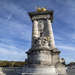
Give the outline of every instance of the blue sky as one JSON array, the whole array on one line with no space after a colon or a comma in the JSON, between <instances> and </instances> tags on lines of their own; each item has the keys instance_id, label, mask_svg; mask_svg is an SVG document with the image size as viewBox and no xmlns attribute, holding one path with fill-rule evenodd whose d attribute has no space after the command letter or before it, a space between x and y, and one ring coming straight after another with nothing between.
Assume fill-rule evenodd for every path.
<instances>
[{"instance_id":1,"label":"blue sky","mask_svg":"<svg viewBox=\"0 0 75 75\"><path fill-rule=\"evenodd\" d=\"M68 63L72 61L75 61L75 0L0 0L0 60L18 61L24 61L26 57L25 51L26 51L31 47L31 43L32 23L29 17L28 12L33 11L35 11L37 7L45 7L49 10L53 10L54 12L54 17L53 24L52 24L55 40L56 47L61 51L61 52L60 56L64 58L65 58L67 64Z\"/></svg>"}]
</instances>

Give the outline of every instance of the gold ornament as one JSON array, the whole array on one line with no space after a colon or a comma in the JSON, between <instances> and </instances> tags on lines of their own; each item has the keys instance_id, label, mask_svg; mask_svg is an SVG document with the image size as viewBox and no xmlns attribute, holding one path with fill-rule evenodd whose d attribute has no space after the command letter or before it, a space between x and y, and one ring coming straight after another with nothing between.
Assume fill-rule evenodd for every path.
<instances>
[{"instance_id":1,"label":"gold ornament","mask_svg":"<svg viewBox=\"0 0 75 75\"><path fill-rule=\"evenodd\" d=\"M40 12L41 12L41 8L37 8L37 11Z\"/></svg>"},{"instance_id":2,"label":"gold ornament","mask_svg":"<svg viewBox=\"0 0 75 75\"><path fill-rule=\"evenodd\" d=\"M41 8L42 13L43 12L47 10L46 8Z\"/></svg>"},{"instance_id":3,"label":"gold ornament","mask_svg":"<svg viewBox=\"0 0 75 75\"><path fill-rule=\"evenodd\" d=\"M48 10L45 8L37 8L38 13L39 12L44 12Z\"/></svg>"}]
</instances>

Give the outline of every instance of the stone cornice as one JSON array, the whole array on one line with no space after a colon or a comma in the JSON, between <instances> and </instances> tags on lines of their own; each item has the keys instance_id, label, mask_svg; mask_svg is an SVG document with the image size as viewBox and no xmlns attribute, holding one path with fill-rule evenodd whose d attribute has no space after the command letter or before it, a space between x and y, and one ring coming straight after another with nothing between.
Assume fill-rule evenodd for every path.
<instances>
[{"instance_id":1,"label":"stone cornice","mask_svg":"<svg viewBox=\"0 0 75 75\"><path fill-rule=\"evenodd\" d=\"M35 19L51 19L51 23L53 20L53 11L51 9L51 11L39 12L29 12L29 16L31 17L32 21ZM40 17L38 17L39 14ZM37 17L36 18L36 16L37 16Z\"/></svg>"},{"instance_id":2,"label":"stone cornice","mask_svg":"<svg viewBox=\"0 0 75 75\"><path fill-rule=\"evenodd\" d=\"M38 49L34 48L36 49L30 48L32 49L28 49L30 50L25 53L30 54L33 52L39 52L44 51L42 52L46 51L47 52L48 51L52 53L53 54L57 53L58 54L61 52L56 48L52 49L44 48L36 48Z\"/></svg>"}]
</instances>

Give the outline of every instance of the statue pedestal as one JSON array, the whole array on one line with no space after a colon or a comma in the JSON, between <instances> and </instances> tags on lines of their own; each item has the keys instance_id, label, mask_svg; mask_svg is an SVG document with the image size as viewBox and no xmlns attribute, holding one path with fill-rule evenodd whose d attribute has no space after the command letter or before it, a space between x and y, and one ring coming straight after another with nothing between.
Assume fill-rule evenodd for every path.
<instances>
[{"instance_id":1,"label":"statue pedestal","mask_svg":"<svg viewBox=\"0 0 75 75\"><path fill-rule=\"evenodd\" d=\"M25 66L23 69L22 75L67 75L66 72L65 67L62 66L62 70L59 66L58 68L59 68L59 72L58 70L55 66L48 66L40 65L42 66L37 66L31 67Z\"/></svg>"},{"instance_id":2,"label":"statue pedestal","mask_svg":"<svg viewBox=\"0 0 75 75\"><path fill-rule=\"evenodd\" d=\"M59 52L57 48L50 50L45 48L43 49L44 48L40 49L38 47L38 51L37 49L33 50L35 49L31 49L27 52L28 56L28 60L26 61L27 63L23 69L22 75L67 75L66 72L66 70L65 65L61 64L63 63L61 62L60 61L59 55L60 51Z\"/></svg>"},{"instance_id":3,"label":"statue pedestal","mask_svg":"<svg viewBox=\"0 0 75 75\"><path fill-rule=\"evenodd\" d=\"M58 75L58 71L57 73L55 66L34 66L34 68L32 67L26 67L22 70L24 70L24 74L23 72L22 75Z\"/></svg>"}]
</instances>

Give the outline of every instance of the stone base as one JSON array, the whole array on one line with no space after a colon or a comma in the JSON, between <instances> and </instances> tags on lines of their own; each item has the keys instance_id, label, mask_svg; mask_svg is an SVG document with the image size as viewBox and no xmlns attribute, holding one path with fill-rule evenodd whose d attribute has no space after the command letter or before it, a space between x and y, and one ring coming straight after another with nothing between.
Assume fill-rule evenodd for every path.
<instances>
[{"instance_id":1,"label":"stone base","mask_svg":"<svg viewBox=\"0 0 75 75\"><path fill-rule=\"evenodd\" d=\"M63 61L59 56L60 52L57 48L51 49L43 48L39 48L37 49L33 50L35 49L31 49L27 52L28 58L26 61L27 64L25 66L23 70L23 71L22 75L67 75L66 72L66 70L65 65L63 65L65 61L64 62L64 58Z\"/></svg>"},{"instance_id":2,"label":"stone base","mask_svg":"<svg viewBox=\"0 0 75 75\"><path fill-rule=\"evenodd\" d=\"M67 75L66 72L65 67L64 67L61 69L62 68L58 69L54 66L46 66L43 65L39 66L29 67L25 66L23 69L22 75ZM60 74L59 72L60 70ZM59 70L59 71L58 72L58 70Z\"/></svg>"},{"instance_id":3,"label":"stone base","mask_svg":"<svg viewBox=\"0 0 75 75\"><path fill-rule=\"evenodd\" d=\"M67 75L66 69L65 65L64 65L60 63L58 63L57 65L56 63L56 68L58 72L58 75Z\"/></svg>"},{"instance_id":4,"label":"stone base","mask_svg":"<svg viewBox=\"0 0 75 75\"><path fill-rule=\"evenodd\" d=\"M22 75L58 75L56 70L54 66L49 66L51 67L40 67L34 68L30 67L29 69L29 67L25 67L23 70L23 71Z\"/></svg>"}]
</instances>

